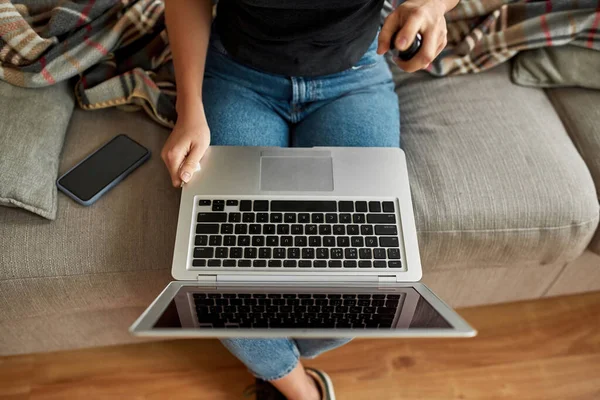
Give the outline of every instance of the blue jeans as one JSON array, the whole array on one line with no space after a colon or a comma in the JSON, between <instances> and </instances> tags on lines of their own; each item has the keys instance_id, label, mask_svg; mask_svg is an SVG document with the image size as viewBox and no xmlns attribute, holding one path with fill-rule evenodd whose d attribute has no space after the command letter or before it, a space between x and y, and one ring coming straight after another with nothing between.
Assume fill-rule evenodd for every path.
<instances>
[{"instance_id":1,"label":"blue jeans","mask_svg":"<svg viewBox=\"0 0 600 400\"><path fill-rule=\"evenodd\" d=\"M399 108L390 72L382 56L376 54L377 41L373 43L358 63L350 69L336 74L319 77L290 77L265 73L234 61L227 53L213 28L207 57L203 87L203 103L211 135L211 145L299 147L329 146L399 147ZM257 377L267 381L285 377L298 363L299 357L312 358L323 352L346 344L351 339L222 339L222 343Z\"/></svg>"}]
</instances>

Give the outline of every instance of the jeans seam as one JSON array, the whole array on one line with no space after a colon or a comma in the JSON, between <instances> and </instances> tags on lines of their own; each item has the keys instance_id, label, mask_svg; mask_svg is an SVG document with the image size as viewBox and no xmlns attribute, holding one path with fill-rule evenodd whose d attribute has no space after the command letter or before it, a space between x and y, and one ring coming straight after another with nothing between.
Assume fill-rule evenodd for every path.
<instances>
[{"instance_id":1,"label":"jeans seam","mask_svg":"<svg viewBox=\"0 0 600 400\"><path fill-rule=\"evenodd\" d=\"M286 376L294 370L298 364L300 356L298 349L294 342L288 339L287 343L290 350L293 354L294 360L291 366L285 369L284 372L274 376L275 377L264 377L257 375L259 374L254 374L256 377L265 381L271 381L280 379Z\"/></svg>"}]
</instances>

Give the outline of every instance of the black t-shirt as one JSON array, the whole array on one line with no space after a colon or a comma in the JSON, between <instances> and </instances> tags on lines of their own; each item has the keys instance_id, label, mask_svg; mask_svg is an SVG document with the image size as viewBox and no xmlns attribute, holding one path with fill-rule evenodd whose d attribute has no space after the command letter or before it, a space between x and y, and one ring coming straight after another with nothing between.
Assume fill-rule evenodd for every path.
<instances>
[{"instance_id":1,"label":"black t-shirt","mask_svg":"<svg viewBox=\"0 0 600 400\"><path fill-rule=\"evenodd\" d=\"M224 47L233 58L247 65L266 72L290 76L320 76L340 72L351 67L360 59L376 36L379 25L379 16L384 0L220 0L217 7L216 28Z\"/></svg>"}]
</instances>

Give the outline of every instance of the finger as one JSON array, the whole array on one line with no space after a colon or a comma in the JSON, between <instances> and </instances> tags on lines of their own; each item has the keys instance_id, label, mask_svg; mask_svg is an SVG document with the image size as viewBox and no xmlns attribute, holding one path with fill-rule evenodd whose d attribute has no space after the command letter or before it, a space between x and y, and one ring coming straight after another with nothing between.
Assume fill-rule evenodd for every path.
<instances>
[{"instance_id":1,"label":"finger","mask_svg":"<svg viewBox=\"0 0 600 400\"><path fill-rule=\"evenodd\" d=\"M390 42L393 34L397 32L399 28L399 22L398 18L397 13L393 12L387 17L379 34L378 41L378 46L377 53L381 55L388 51L390 48Z\"/></svg>"},{"instance_id":2,"label":"finger","mask_svg":"<svg viewBox=\"0 0 600 400\"><path fill-rule=\"evenodd\" d=\"M440 44L440 37L443 30L440 26L436 26L429 31L424 33L423 41L423 45L416 57L424 68L427 66L434 60L438 53L438 48Z\"/></svg>"},{"instance_id":3,"label":"finger","mask_svg":"<svg viewBox=\"0 0 600 400\"><path fill-rule=\"evenodd\" d=\"M416 38L417 34L423 27L423 23L424 21L419 11L416 11L409 17L398 33L395 40L395 46L399 51L403 51L409 48Z\"/></svg>"},{"instance_id":4,"label":"finger","mask_svg":"<svg viewBox=\"0 0 600 400\"><path fill-rule=\"evenodd\" d=\"M436 57L443 51L447 44L447 32L444 30L443 30L440 36L439 41L439 45L436 53Z\"/></svg>"},{"instance_id":5,"label":"finger","mask_svg":"<svg viewBox=\"0 0 600 400\"><path fill-rule=\"evenodd\" d=\"M191 179L193 175L196 171L202 157L206 151L206 147L199 145L194 145L181 165L179 173L179 177L183 182L187 183Z\"/></svg>"},{"instance_id":6,"label":"finger","mask_svg":"<svg viewBox=\"0 0 600 400\"><path fill-rule=\"evenodd\" d=\"M179 176L179 172L180 166L184 159L186 154L185 148L172 148L164 152L162 157L168 170L174 187L178 187L181 184Z\"/></svg>"}]
</instances>

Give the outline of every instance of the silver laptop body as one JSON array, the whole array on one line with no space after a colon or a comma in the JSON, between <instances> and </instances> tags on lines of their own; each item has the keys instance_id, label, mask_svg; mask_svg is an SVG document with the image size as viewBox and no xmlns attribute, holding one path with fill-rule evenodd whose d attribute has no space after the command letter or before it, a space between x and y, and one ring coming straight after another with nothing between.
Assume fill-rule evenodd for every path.
<instances>
[{"instance_id":1,"label":"silver laptop body","mask_svg":"<svg viewBox=\"0 0 600 400\"><path fill-rule=\"evenodd\" d=\"M133 334L148 336L217 337L378 337L473 336L477 333L424 285L419 283L422 273L405 157L399 148L277 148L212 146L202 160L202 168L182 190L171 276L178 280L170 284L129 329ZM217 310L223 319L214 320ZM203 320L212 313L213 320Z\"/></svg>"}]
</instances>

